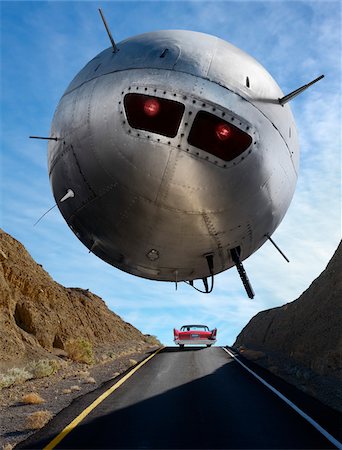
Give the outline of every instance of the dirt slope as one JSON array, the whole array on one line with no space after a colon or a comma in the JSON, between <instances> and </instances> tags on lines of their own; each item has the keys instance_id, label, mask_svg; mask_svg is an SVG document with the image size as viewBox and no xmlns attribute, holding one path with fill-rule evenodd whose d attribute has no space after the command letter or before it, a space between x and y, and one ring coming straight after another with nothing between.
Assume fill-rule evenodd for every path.
<instances>
[{"instance_id":1,"label":"dirt slope","mask_svg":"<svg viewBox=\"0 0 342 450\"><path fill-rule=\"evenodd\" d=\"M86 290L74 288L66 288L55 282L45 270L33 260L22 244L0 229L0 369L16 365L24 364L29 360L50 357L63 351L66 340L77 337L82 337L91 342L95 348L103 346L127 344L129 342L147 346L151 338L144 335L130 324L126 323L117 315L109 310L102 299Z\"/></svg>"},{"instance_id":2,"label":"dirt slope","mask_svg":"<svg viewBox=\"0 0 342 450\"><path fill-rule=\"evenodd\" d=\"M342 376L341 366L342 356L342 334L341 330L342 316L342 279L341 275L342 259L342 245L341 242L334 255L326 268L322 273L298 299L281 307L268 310L258 313L247 325L237 337L234 347L241 348L252 358L260 360L263 365L268 365L271 369L318 397L323 393L323 397L331 397L333 406L342 405L342 400L338 391ZM324 395L325 390L331 391L330 394Z\"/></svg>"}]
</instances>

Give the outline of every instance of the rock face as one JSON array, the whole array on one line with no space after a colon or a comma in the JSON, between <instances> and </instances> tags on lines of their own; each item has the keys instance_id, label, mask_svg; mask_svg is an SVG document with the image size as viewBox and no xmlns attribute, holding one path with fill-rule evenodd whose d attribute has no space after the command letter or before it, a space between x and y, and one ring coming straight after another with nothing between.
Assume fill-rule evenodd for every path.
<instances>
[{"instance_id":1,"label":"rock face","mask_svg":"<svg viewBox=\"0 0 342 450\"><path fill-rule=\"evenodd\" d=\"M258 313L247 325L237 337L234 347L262 352L269 360L269 364L276 364L280 372L285 366L300 367L307 381L311 378L318 378L337 382L341 379L342 335L341 329L342 317L342 279L341 275L342 259L342 245L341 242L334 255L326 268L322 273L298 299L281 307L275 308Z\"/></svg>"},{"instance_id":2,"label":"rock face","mask_svg":"<svg viewBox=\"0 0 342 450\"><path fill-rule=\"evenodd\" d=\"M76 288L65 288L54 281L44 269L33 260L22 244L0 229L0 366L24 363L33 358L48 357L64 349L65 344L69 339L81 337L91 342L94 347L104 345L118 345L130 342L136 342L146 346L151 340L130 324L125 322L117 315L109 310L102 299L88 291Z\"/></svg>"}]
</instances>

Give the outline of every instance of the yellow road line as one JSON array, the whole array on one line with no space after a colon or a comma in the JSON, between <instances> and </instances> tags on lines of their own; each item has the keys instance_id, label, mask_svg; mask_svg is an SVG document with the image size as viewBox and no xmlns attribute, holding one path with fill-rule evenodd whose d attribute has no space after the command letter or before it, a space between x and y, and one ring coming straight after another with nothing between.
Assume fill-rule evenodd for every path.
<instances>
[{"instance_id":1,"label":"yellow road line","mask_svg":"<svg viewBox=\"0 0 342 450\"><path fill-rule=\"evenodd\" d=\"M54 449L56 445L60 443L86 416L94 409L104 400L117 389L129 378L139 369L153 357L165 347L161 347L151 355L139 364L110 388L106 391L100 396L84 410L53 439L43 450L50 450Z\"/></svg>"}]
</instances>

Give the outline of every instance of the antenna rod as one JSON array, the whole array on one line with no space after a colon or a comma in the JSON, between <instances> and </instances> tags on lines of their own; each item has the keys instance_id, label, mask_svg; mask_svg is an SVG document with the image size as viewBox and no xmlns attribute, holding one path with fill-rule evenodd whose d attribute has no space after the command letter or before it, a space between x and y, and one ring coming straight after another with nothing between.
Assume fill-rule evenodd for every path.
<instances>
[{"instance_id":1,"label":"antenna rod","mask_svg":"<svg viewBox=\"0 0 342 450\"><path fill-rule=\"evenodd\" d=\"M113 53L116 53L118 50L108 26L102 11L100 7L99 9L98 9L105 27L110 40L113 48Z\"/></svg>"},{"instance_id":2,"label":"antenna rod","mask_svg":"<svg viewBox=\"0 0 342 450\"><path fill-rule=\"evenodd\" d=\"M320 76L309 83L299 88L287 95L283 97L278 99L280 105L284 106L283 105L294 98L300 94L305 90L323 78L324 78L324 75L322 75Z\"/></svg>"},{"instance_id":3,"label":"antenna rod","mask_svg":"<svg viewBox=\"0 0 342 450\"><path fill-rule=\"evenodd\" d=\"M29 136L29 138L34 139L50 140L53 140L58 141L58 138L56 137L47 137L33 136Z\"/></svg>"},{"instance_id":4,"label":"antenna rod","mask_svg":"<svg viewBox=\"0 0 342 450\"><path fill-rule=\"evenodd\" d=\"M41 221L43 217L47 214L54 208L58 205L56 204L55 204L50 208L35 222L33 226L35 226Z\"/></svg>"},{"instance_id":5,"label":"antenna rod","mask_svg":"<svg viewBox=\"0 0 342 450\"><path fill-rule=\"evenodd\" d=\"M267 238L273 245L283 257L288 263L290 262L288 258L286 256L277 245L267 233L265 236L266 238L267 236Z\"/></svg>"}]
</instances>

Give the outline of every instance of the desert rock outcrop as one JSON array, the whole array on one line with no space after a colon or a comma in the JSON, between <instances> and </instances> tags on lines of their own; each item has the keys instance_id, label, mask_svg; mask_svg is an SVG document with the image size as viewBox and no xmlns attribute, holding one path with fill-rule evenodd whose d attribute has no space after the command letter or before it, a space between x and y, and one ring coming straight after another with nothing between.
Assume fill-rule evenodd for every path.
<instances>
[{"instance_id":1,"label":"desert rock outcrop","mask_svg":"<svg viewBox=\"0 0 342 450\"><path fill-rule=\"evenodd\" d=\"M324 390L323 384L331 390L330 397L334 397L334 386L336 386L336 401L341 402L342 398L338 399L338 386L341 380L342 344L341 324L342 320L342 279L341 275L342 259L342 245L341 242L334 255L326 268L321 274L298 299L281 307L275 308L258 313L246 326L237 337L233 347L247 349L247 356L249 352L262 352L268 360L268 366L272 366L273 370L291 375L304 386L306 390L315 395Z\"/></svg>"},{"instance_id":2,"label":"desert rock outcrop","mask_svg":"<svg viewBox=\"0 0 342 450\"><path fill-rule=\"evenodd\" d=\"M95 348L102 345L118 345L129 342L139 343L143 346L147 346L148 338L130 324L125 322L117 315L108 309L103 300L94 294L86 290L75 288L66 288L55 282L43 268L33 260L22 244L0 229L0 364L5 367L12 363L19 364L35 358L48 357L64 350L65 343L72 338L81 337L91 342Z\"/></svg>"}]
</instances>

